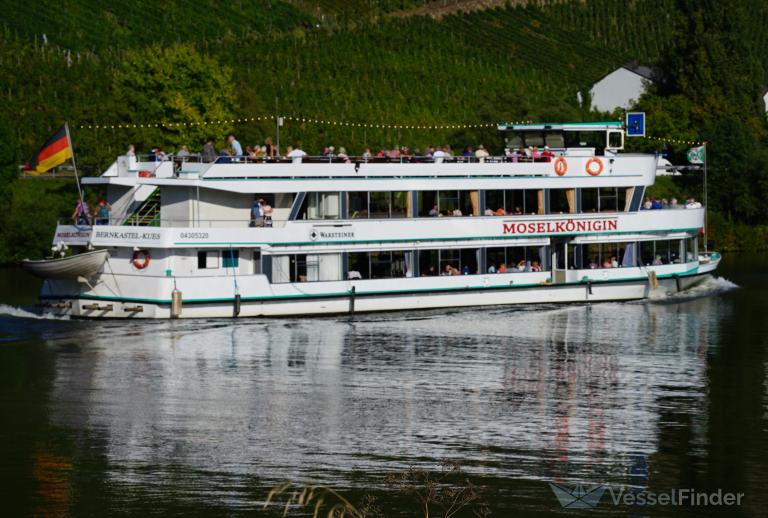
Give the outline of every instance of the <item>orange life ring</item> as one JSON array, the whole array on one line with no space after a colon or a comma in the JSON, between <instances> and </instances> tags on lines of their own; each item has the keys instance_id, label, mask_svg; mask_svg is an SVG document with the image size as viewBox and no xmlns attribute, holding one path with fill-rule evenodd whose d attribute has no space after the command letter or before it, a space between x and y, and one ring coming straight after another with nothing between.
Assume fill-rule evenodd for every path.
<instances>
[{"instance_id":1,"label":"orange life ring","mask_svg":"<svg viewBox=\"0 0 768 518\"><path fill-rule=\"evenodd\" d=\"M604 167L602 162L598 157L593 157L586 162L585 169L588 174L592 176L596 176L600 175L603 171ZM595 163L599 164L598 165L597 170L593 170L591 166Z\"/></svg>"},{"instance_id":2,"label":"orange life ring","mask_svg":"<svg viewBox=\"0 0 768 518\"><path fill-rule=\"evenodd\" d=\"M134 267L139 270L144 269L149 265L150 261L150 255L148 251L144 250L138 250L133 252L132 261Z\"/></svg>"},{"instance_id":3,"label":"orange life ring","mask_svg":"<svg viewBox=\"0 0 768 518\"><path fill-rule=\"evenodd\" d=\"M561 156L555 159L554 164L554 168L555 172L558 176L562 176L566 174L568 167L565 158Z\"/></svg>"}]
</instances>

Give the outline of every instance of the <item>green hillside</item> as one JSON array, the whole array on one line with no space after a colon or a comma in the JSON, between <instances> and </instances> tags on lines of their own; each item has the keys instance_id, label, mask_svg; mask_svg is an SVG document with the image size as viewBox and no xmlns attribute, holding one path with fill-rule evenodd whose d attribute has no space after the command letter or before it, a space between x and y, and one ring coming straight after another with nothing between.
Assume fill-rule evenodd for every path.
<instances>
[{"instance_id":1,"label":"green hillside","mask_svg":"<svg viewBox=\"0 0 768 518\"><path fill-rule=\"evenodd\" d=\"M710 141L711 173L721 185L712 205L736 221L758 223L768 221L768 209L760 202L768 193L764 160L767 129L760 98L767 83L768 32L763 21L768 5L755 0L723 3L680 0L548 0L439 17L401 16L431 3L418 0L372 1L307 0L243 2L119 1L105 8L92 0L34 1L27 5L1 0L4 17L0 24L0 155L6 180L15 176L17 166L64 120L70 121L78 159L87 173L95 174L132 142L140 152L156 144L172 151L184 142L196 150L207 133L222 142L227 131L235 131L244 144L260 143L275 132L273 120L236 122L277 112L290 117L281 131L281 144L300 142L310 153L332 143L358 153L365 146L451 144L454 148L479 142L498 147L494 129L420 129L372 127L376 125L422 126L447 123L457 125L508 120L580 120L622 116L618 114L596 114L577 104L577 92L585 93L598 78L630 60L657 67L664 73L657 85L639 104L648 114L651 134ZM6 240L0 251L0 261L17 257L20 252ZM664 145L656 141L632 141L635 148L652 151ZM679 161L686 146L679 144L662 148ZM732 164L732 149L744 150L749 159ZM3 189L4 196L21 196L31 189ZM225 121L185 128L183 122Z\"/></svg>"}]
</instances>

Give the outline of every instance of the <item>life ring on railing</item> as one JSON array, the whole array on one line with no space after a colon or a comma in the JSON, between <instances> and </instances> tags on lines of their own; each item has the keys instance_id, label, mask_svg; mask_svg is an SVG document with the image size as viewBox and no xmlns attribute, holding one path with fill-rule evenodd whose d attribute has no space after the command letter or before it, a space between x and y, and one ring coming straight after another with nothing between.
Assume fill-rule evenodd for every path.
<instances>
[{"instance_id":1,"label":"life ring on railing","mask_svg":"<svg viewBox=\"0 0 768 518\"><path fill-rule=\"evenodd\" d=\"M149 265L150 261L150 255L148 251L144 250L137 250L133 252L132 261L134 267L139 270L144 269Z\"/></svg>"},{"instance_id":2,"label":"life ring on railing","mask_svg":"<svg viewBox=\"0 0 768 518\"><path fill-rule=\"evenodd\" d=\"M567 162L565 158L561 156L556 158L554 162L554 168L555 172L558 176L562 176L566 174L568 167Z\"/></svg>"},{"instance_id":3,"label":"life ring on railing","mask_svg":"<svg viewBox=\"0 0 768 518\"><path fill-rule=\"evenodd\" d=\"M603 172L604 166L601 160L597 157L593 157L586 162L585 169L588 174L592 176L598 176ZM596 163L598 168L595 170L591 166Z\"/></svg>"}]
</instances>

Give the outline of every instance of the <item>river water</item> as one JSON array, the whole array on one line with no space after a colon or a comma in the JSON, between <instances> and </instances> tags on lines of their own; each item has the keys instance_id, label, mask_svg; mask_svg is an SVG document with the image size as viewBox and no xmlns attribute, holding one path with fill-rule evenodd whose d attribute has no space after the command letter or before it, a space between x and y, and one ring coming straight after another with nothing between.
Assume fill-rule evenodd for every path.
<instances>
[{"instance_id":1,"label":"river water","mask_svg":"<svg viewBox=\"0 0 768 518\"><path fill-rule=\"evenodd\" d=\"M372 496L384 516L422 516L423 477L444 478L435 498L443 499L449 489L475 484L478 497L458 515L472 516L486 505L491 515L768 516L768 258L748 256L726 259L716 278L687 294L662 297L647 302L438 311L337 318L167 321L77 321L36 318L24 309L34 303L39 284L17 269L0 270L0 439L3 508L12 515L209 514L281 515L282 508L262 508L270 489L288 481L296 486L322 483L359 506ZM612 499L630 493L668 493L681 487L701 492L743 493L740 506L637 505ZM594 510L563 509L549 484L608 488ZM461 473L445 474L445 462L458 463Z\"/></svg>"}]
</instances>

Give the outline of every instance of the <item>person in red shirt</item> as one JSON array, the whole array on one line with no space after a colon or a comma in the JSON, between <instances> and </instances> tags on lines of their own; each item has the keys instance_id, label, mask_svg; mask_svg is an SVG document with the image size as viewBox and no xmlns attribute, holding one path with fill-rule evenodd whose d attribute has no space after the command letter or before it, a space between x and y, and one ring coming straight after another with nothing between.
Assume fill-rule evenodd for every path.
<instances>
[{"instance_id":1,"label":"person in red shirt","mask_svg":"<svg viewBox=\"0 0 768 518\"><path fill-rule=\"evenodd\" d=\"M545 145L543 152L541 154L542 159L547 162L551 162L555 155L550 150L547 145L546 147Z\"/></svg>"}]
</instances>

